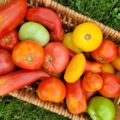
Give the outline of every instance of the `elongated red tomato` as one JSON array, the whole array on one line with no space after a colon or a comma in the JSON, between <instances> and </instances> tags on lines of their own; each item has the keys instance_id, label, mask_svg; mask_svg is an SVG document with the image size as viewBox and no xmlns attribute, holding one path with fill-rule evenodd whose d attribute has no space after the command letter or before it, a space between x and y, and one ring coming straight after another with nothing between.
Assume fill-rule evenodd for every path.
<instances>
[{"instance_id":1,"label":"elongated red tomato","mask_svg":"<svg viewBox=\"0 0 120 120\"><path fill-rule=\"evenodd\" d=\"M31 70L39 68L43 63L44 61L44 49L37 43L33 41L29 40L24 40L26 41L19 42L14 48L12 52L12 57L13 61L15 64L17 66L21 68L27 69L31 69Z\"/></svg>"},{"instance_id":2,"label":"elongated red tomato","mask_svg":"<svg viewBox=\"0 0 120 120\"><path fill-rule=\"evenodd\" d=\"M42 70L27 70L24 69L20 70L10 73L6 75L0 76L0 96L7 94L15 90L17 90L36 81L40 79L41 78L42 78L50 77L50 75L44 71Z\"/></svg>"},{"instance_id":3,"label":"elongated red tomato","mask_svg":"<svg viewBox=\"0 0 120 120\"><path fill-rule=\"evenodd\" d=\"M6 36L9 32L17 27L22 21L25 16L27 9L27 4L26 0L14 0L12 1L7 3L1 7L0 8L0 39L1 39Z\"/></svg>"},{"instance_id":4,"label":"elongated red tomato","mask_svg":"<svg viewBox=\"0 0 120 120\"><path fill-rule=\"evenodd\" d=\"M40 23L46 27L49 28L50 32L50 36L51 40L55 41L59 41L58 42L62 40L64 36L64 31L62 27L62 23L60 17L52 10L48 8L40 7L36 7L32 8L28 8L26 15L26 19L29 21L32 21Z\"/></svg>"},{"instance_id":5,"label":"elongated red tomato","mask_svg":"<svg viewBox=\"0 0 120 120\"><path fill-rule=\"evenodd\" d=\"M87 108L87 102L86 93L84 89L83 89L81 84L81 80L80 79L78 80L73 83L67 83L66 81L66 103L69 111L73 114L80 114L81 112L85 112Z\"/></svg>"},{"instance_id":6,"label":"elongated red tomato","mask_svg":"<svg viewBox=\"0 0 120 120\"><path fill-rule=\"evenodd\" d=\"M18 33L17 29L13 29L15 30L9 32L4 38L0 40L0 47L10 51L12 51L16 44L20 42L18 35Z\"/></svg>"}]
</instances>

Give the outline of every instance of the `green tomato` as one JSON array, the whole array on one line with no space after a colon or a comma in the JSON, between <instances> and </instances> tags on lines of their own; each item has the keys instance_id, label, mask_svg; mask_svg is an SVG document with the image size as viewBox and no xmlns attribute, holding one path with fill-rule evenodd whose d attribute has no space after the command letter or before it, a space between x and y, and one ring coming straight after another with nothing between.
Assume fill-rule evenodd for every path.
<instances>
[{"instance_id":1,"label":"green tomato","mask_svg":"<svg viewBox=\"0 0 120 120\"><path fill-rule=\"evenodd\" d=\"M115 116L115 106L113 102L109 99L105 97L101 96L96 96L92 98L91 98L89 102L88 103L88 108L87 109L88 113L90 116L92 120L113 120Z\"/></svg>"},{"instance_id":2,"label":"green tomato","mask_svg":"<svg viewBox=\"0 0 120 120\"><path fill-rule=\"evenodd\" d=\"M42 25L38 23L34 22L27 22L25 23L20 27L18 35L19 35L19 38L21 41L26 40L31 40L36 42L42 46L44 46L48 43L50 39L50 35L47 29Z\"/></svg>"}]
</instances>

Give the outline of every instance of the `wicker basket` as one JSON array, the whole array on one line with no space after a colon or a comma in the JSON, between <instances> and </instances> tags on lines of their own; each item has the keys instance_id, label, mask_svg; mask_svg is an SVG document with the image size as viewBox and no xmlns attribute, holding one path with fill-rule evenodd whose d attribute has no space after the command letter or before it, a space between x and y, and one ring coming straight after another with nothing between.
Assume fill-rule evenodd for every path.
<instances>
[{"instance_id":1,"label":"wicker basket","mask_svg":"<svg viewBox=\"0 0 120 120\"><path fill-rule=\"evenodd\" d=\"M27 0L28 4L29 7L38 6L42 6L47 7L55 11L60 17L62 21L63 25L63 27L66 33L67 32L72 31L76 26L77 25L83 22L89 21L93 22L99 26L102 30L104 34L104 38L109 38L117 44L119 43L120 39L120 34L118 31L114 30L111 28L104 25L103 24L78 13L58 3L51 0ZM88 120L90 119L87 115L86 117L86 113L83 113L79 115L74 115L69 112L64 102L63 102L59 104L52 103L43 101L39 99L36 93L36 89L39 83L40 82L38 82L31 84L31 85L18 90L11 93L10 94L10 95L19 99L22 100L26 101L37 106L42 107L44 108L60 115L64 115L62 116L67 117L73 120ZM119 97L115 99L114 98L114 103L116 107L116 116L114 120L120 120L120 104L119 106L120 101L120 97ZM11 1L9 0L0 0L0 6L1 6L7 2ZM117 71L116 74L117 75L119 76L119 71Z\"/></svg>"}]
</instances>

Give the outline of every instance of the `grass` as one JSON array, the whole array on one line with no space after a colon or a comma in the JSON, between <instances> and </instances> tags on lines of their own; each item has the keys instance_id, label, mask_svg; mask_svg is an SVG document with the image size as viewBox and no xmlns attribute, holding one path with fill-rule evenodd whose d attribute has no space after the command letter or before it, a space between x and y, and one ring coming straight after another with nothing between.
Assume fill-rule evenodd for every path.
<instances>
[{"instance_id":1,"label":"grass","mask_svg":"<svg viewBox=\"0 0 120 120\"><path fill-rule=\"evenodd\" d=\"M118 31L120 31L120 1L118 0L89 0L89 3L88 0L53 0L60 3L72 9L89 17L103 23L104 24ZM3 97L0 97L0 120L68 120L68 118L64 118L64 117L51 112L46 110L42 108L37 107L26 102L19 100L8 95L7 95Z\"/></svg>"}]
</instances>

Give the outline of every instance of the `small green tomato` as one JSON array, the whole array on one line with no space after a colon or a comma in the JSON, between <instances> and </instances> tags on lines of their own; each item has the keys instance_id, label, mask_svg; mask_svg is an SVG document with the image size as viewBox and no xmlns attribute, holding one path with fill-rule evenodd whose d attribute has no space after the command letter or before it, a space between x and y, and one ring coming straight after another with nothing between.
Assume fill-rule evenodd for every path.
<instances>
[{"instance_id":1,"label":"small green tomato","mask_svg":"<svg viewBox=\"0 0 120 120\"><path fill-rule=\"evenodd\" d=\"M31 40L36 42L42 46L42 47L46 45L49 41L50 39L50 35L47 29L42 25L38 23L34 22L28 22L24 23L20 28L19 31L18 35L19 33L19 38L21 41L26 40Z\"/></svg>"}]
</instances>

